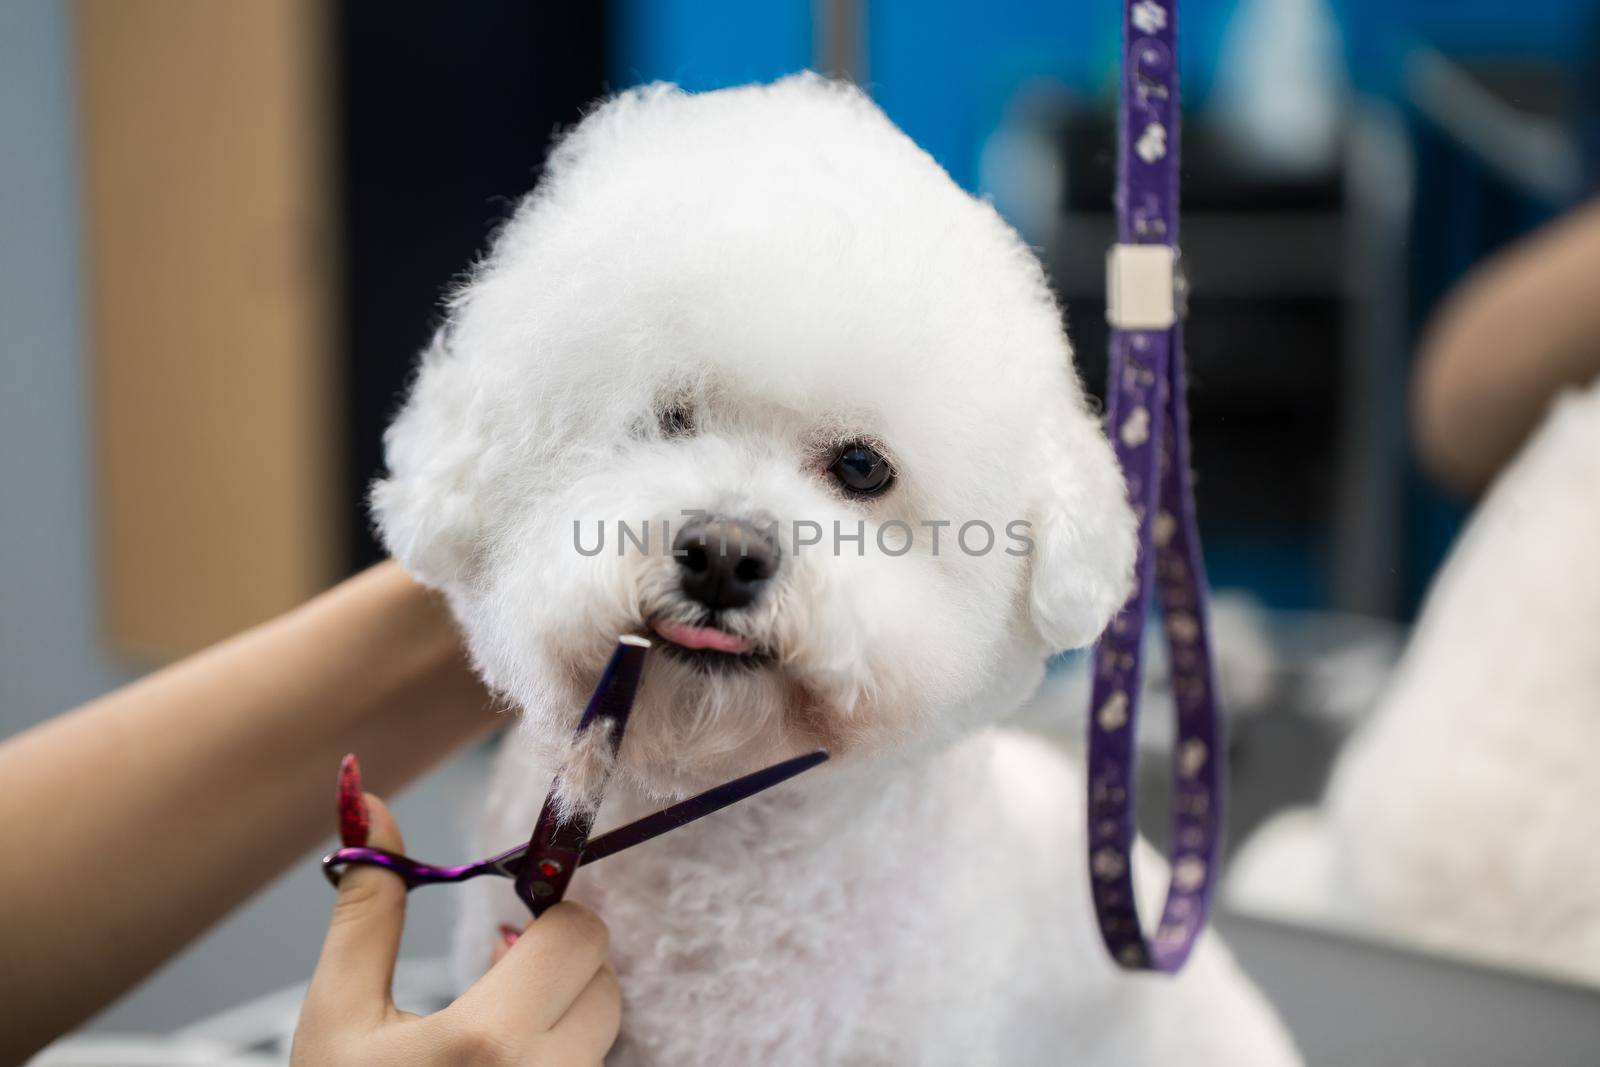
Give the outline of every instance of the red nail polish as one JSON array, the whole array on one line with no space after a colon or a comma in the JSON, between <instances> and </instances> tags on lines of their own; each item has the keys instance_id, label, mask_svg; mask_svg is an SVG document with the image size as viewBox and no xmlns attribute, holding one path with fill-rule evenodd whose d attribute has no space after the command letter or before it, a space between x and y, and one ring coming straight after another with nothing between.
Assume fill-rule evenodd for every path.
<instances>
[{"instance_id":1,"label":"red nail polish","mask_svg":"<svg viewBox=\"0 0 1600 1067\"><path fill-rule=\"evenodd\" d=\"M364 801L359 764L354 754L346 754L340 763L337 804L340 837L344 847L360 847L367 843L370 827L368 815Z\"/></svg>"},{"instance_id":2,"label":"red nail polish","mask_svg":"<svg viewBox=\"0 0 1600 1067\"><path fill-rule=\"evenodd\" d=\"M499 929L502 939L508 947L513 946L521 936L521 931L509 925L502 924Z\"/></svg>"}]
</instances>

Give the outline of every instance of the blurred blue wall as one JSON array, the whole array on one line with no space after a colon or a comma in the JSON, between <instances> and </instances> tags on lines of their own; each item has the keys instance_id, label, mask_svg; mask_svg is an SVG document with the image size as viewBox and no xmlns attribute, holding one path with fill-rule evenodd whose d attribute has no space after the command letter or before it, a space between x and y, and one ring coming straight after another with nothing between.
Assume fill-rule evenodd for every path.
<instances>
[{"instance_id":1,"label":"blurred blue wall","mask_svg":"<svg viewBox=\"0 0 1600 1067\"><path fill-rule=\"evenodd\" d=\"M612 0L609 67L612 87L618 89L650 81L670 81L697 91L774 78L812 65L812 7L807 0Z\"/></svg>"},{"instance_id":2,"label":"blurred blue wall","mask_svg":"<svg viewBox=\"0 0 1600 1067\"><path fill-rule=\"evenodd\" d=\"M866 87L894 121L935 157L963 187L981 193L977 164L984 144L1020 88L1041 79L1110 104L1118 77L1121 0L977 2L973 0L858 0L866 14ZM1421 45L1464 59L1533 61L1578 72L1600 46L1600 0L1325 0L1337 23L1349 84L1361 94L1402 103L1407 56ZM700 90L772 78L814 65L817 12L828 5L811 0L613 0L611 80L614 89L659 79ZM1510 228L1484 225L1485 203L1434 198L1412 227L1411 299L1414 327L1469 266L1539 218L1531 212ZM1259 4L1296 4L1303 0L1180 0L1180 57L1187 101L1205 108L1233 20ZM1459 527L1462 513L1412 472L1407 498L1404 600L1413 607ZM1304 559L1270 557L1247 546L1212 545L1219 576L1282 592L1303 581ZM1491 197L1516 200L1460 152L1439 164L1423 123L1411 127L1426 189L1493 186ZM1593 142L1600 147L1599 120L1594 122ZM1228 566L1232 547L1241 564Z\"/></svg>"},{"instance_id":3,"label":"blurred blue wall","mask_svg":"<svg viewBox=\"0 0 1600 1067\"><path fill-rule=\"evenodd\" d=\"M963 186L975 188L978 148L1017 88L1033 78L1047 77L1084 92L1101 93L1113 86L1118 55L1119 0L983 3L972 0L866 0L869 88L891 117L941 162ZM697 90L772 78L813 64L812 0L615 0L611 80L616 88L653 80L669 80ZM1384 97L1397 94L1404 55L1421 41L1451 52L1504 56L1533 55L1573 63L1589 44L1597 4L1590 0L1330 0L1340 24L1354 85ZM1220 42L1240 0L1182 0L1181 58L1187 94L1202 103L1215 77Z\"/></svg>"}]
</instances>

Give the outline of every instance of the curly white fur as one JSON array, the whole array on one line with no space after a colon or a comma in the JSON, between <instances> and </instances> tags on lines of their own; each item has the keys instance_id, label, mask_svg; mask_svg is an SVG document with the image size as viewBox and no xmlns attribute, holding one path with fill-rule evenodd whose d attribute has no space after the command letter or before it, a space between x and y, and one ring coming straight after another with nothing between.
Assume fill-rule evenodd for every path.
<instances>
[{"instance_id":1,"label":"curly white fur","mask_svg":"<svg viewBox=\"0 0 1600 1067\"><path fill-rule=\"evenodd\" d=\"M765 654L757 665L710 672L663 652L651 657L603 815L615 819L822 743L834 762L779 790L583 873L573 887L609 919L628 1006L616 1063L1139 1063L1184 1053L1189 1063L1291 1063L1294 1055L1274 1019L1213 939L1178 980L1118 976L1096 944L1083 871L1081 771L1034 744L986 725L1027 699L1052 651L1091 642L1128 591L1134 528L1114 460L1073 373L1060 315L1037 260L989 206L964 194L861 93L812 75L696 96L658 84L607 101L559 143L545 175L456 298L389 438L390 473L373 497L386 544L415 574L447 592L484 677L523 711L523 727L503 753L483 831L492 848L525 833L582 701L616 637L662 619L693 621L664 545L617 555L614 523L680 522L684 510L864 531L864 546L787 551L766 595L718 622ZM826 472L832 449L853 439L874 441L894 463L896 486L868 502L842 494ZM498 921L516 921L516 903L499 886L474 896L460 944L467 971L482 968ZM1033 553L968 555L953 545L959 524L1029 522ZM877 552L875 534L897 520L916 533L905 556ZM589 557L574 548L573 522L612 529L605 551ZM692 432L669 433L667 410L686 412Z\"/></svg>"},{"instance_id":2,"label":"curly white fur","mask_svg":"<svg viewBox=\"0 0 1600 1067\"><path fill-rule=\"evenodd\" d=\"M1230 876L1229 893L1243 907L1311 921L1369 928L1450 952L1600 982L1600 857L1588 843L1600 835L1600 806L1594 802L1595 754L1600 748L1600 557L1594 549L1600 510L1600 387L1600 383L1564 397L1481 506L1432 588L1412 640L1379 707L1341 754L1320 809L1285 812L1248 842Z\"/></svg>"}]
</instances>

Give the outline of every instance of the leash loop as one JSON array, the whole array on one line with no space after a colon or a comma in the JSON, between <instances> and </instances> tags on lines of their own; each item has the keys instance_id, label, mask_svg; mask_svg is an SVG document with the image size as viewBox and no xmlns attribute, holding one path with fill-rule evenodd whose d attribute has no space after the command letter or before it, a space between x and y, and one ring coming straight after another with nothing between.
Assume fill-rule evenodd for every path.
<instances>
[{"instance_id":1,"label":"leash loop","mask_svg":"<svg viewBox=\"0 0 1600 1067\"><path fill-rule=\"evenodd\" d=\"M1119 241L1108 256L1108 319L1113 327L1107 393L1107 427L1139 526L1136 588L1101 637L1093 656L1093 692L1088 725L1088 849L1092 895L1103 940L1114 959L1125 968L1176 973L1187 959L1209 915L1220 853L1225 754L1207 622L1207 586L1193 503L1182 327L1186 293L1178 251L1180 98L1176 53L1176 0L1124 0L1124 74L1119 106L1117 213ZM1142 637L1154 600L1158 601L1168 649L1177 724L1174 755L1170 885L1155 934L1147 937L1139 917L1133 882L1136 734L1142 673Z\"/></svg>"}]
</instances>

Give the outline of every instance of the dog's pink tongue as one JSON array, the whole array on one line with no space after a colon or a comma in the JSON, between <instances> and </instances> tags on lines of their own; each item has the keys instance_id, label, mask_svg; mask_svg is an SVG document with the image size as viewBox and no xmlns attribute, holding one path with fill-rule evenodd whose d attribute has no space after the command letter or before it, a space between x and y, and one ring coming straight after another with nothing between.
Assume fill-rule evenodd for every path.
<instances>
[{"instance_id":1,"label":"dog's pink tongue","mask_svg":"<svg viewBox=\"0 0 1600 1067\"><path fill-rule=\"evenodd\" d=\"M732 654L740 654L748 652L751 646L748 640L711 627L695 626L675 622L663 621L655 624L654 629L664 639L683 648L694 650L709 650Z\"/></svg>"}]
</instances>

